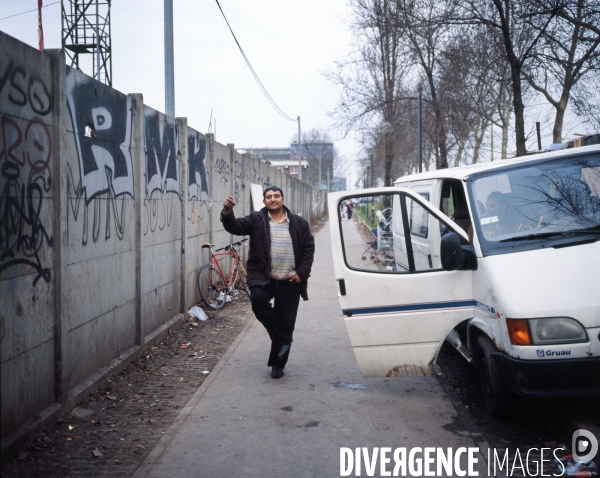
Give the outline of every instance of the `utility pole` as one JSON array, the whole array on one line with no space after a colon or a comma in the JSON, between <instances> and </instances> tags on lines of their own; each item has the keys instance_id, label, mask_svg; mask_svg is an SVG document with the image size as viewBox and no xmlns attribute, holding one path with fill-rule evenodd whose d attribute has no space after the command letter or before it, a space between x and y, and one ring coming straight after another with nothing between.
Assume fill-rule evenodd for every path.
<instances>
[{"instance_id":1,"label":"utility pole","mask_svg":"<svg viewBox=\"0 0 600 478\"><path fill-rule=\"evenodd\" d=\"M536 122L537 137L538 145L538 150L541 151L542 149L541 142L540 123L541 122Z\"/></svg>"},{"instance_id":2,"label":"utility pole","mask_svg":"<svg viewBox=\"0 0 600 478\"><path fill-rule=\"evenodd\" d=\"M301 181L302 179L302 167L301 146L301 123L300 116L297 117L298 125L298 168L299 166L298 177Z\"/></svg>"},{"instance_id":3,"label":"utility pole","mask_svg":"<svg viewBox=\"0 0 600 478\"><path fill-rule=\"evenodd\" d=\"M323 149L319 148L319 190L321 187L322 181L321 170L322 150ZM328 173L329 176L329 169L327 169Z\"/></svg>"},{"instance_id":4,"label":"utility pole","mask_svg":"<svg viewBox=\"0 0 600 478\"><path fill-rule=\"evenodd\" d=\"M42 11L42 0L38 0L38 42L39 50L42 51L44 50L44 39L43 32Z\"/></svg>"},{"instance_id":5,"label":"utility pole","mask_svg":"<svg viewBox=\"0 0 600 478\"><path fill-rule=\"evenodd\" d=\"M422 85L420 82L418 85L418 173L422 172Z\"/></svg>"},{"instance_id":6,"label":"utility pole","mask_svg":"<svg viewBox=\"0 0 600 478\"><path fill-rule=\"evenodd\" d=\"M95 32L96 40L96 80L100 81L100 38L99 15L99 7L98 0L96 0L96 34Z\"/></svg>"},{"instance_id":7,"label":"utility pole","mask_svg":"<svg viewBox=\"0 0 600 478\"><path fill-rule=\"evenodd\" d=\"M166 115L175 118L175 113L174 68L174 50L173 27L173 0L164 0L164 31L165 77L165 111Z\"/></svg>"},{"instance_id":8,"label":"utility pole","mask_svg":"<svg viewBox=\"0 0 600 478\"><path fill-rule=\"evenodd\" d=\"M371 188L375 187L374 186L373 177L373 171L374 171L373 167L374 155L372 154L370 155L371 163Z\"/></svg>"},{"instance_id":9,"label":"utility pole","mask_svg":"<svg viewBox=\"0 0 600 478\"><path fill-rule=\"evenodd\" d=\"M491 126L491 160L493 163L494 159L494 124L492 121Z\"/></svg>"}]
</instances>

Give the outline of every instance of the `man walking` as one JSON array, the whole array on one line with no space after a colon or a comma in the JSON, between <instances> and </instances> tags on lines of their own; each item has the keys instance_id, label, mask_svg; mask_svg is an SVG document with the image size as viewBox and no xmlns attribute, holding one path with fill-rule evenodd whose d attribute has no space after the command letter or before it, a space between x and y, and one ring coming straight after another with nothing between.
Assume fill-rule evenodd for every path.
<instances>
[{"instance_id":1,"label":"man walking","mask_svg":"<svg viewBox=\"0 0 600 478\"><path fill-rule=\"evenodd\" d=\"M351 200L348 200L346 205L347 211L347 216L348 220L351 220L354 206Z\"/></svg>"},{"instance_id":2,"label":"man walking","mask_svg":"<svg viewBox=\"0 0 600 478\"><path fill-rule=\"evenodd\" d=\"M283 191L275 186L270 186L263 191L263 202L266 207L243 218L236 219L233 213L235 202L233 197L229 197L224 201L221 220L226 231L235 235L250 235L250 248L247 267L248 273L247 282L251 292L252 309L258 319L266 329L271 339L271 349L268 362L273 378L282 378L289 355L300 297L307 301L307 283L313 262L315 245L308 222L300 216L291 213L284 203ZM274 298L274 304L269 303Z\"/></svg>"}]
</instances>

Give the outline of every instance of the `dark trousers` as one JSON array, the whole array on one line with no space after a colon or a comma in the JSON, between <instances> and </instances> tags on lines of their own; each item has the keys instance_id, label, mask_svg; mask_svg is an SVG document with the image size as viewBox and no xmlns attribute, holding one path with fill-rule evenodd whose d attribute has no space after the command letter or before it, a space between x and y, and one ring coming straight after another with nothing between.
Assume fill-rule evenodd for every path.
<instances>
[{"instance_id":1,"label":"dark trousers","mask_svg":"<svg viewBox=\"0 0 600 478\"><path fill-rule=\"evenodd\" d=\"M347 215L349 220L350 220L352 216L352 211L353 213L352 209L348 209L348 213Z\"/></svg>"},{"instance_id":2,"label":"dark trousers","mask_svg":"<svg viewBox=\"0 0 600 478\"><path fill-rule=\"evenodd\" d=\"M276 359L281 345L293 343L293 334L300 297L301 289L301 284L284 280L271 279L269 284L263 287L251 287L251 294L252 309L256 317L266 329L271 339L271 349L268 362L269 367L274 366L284 368L288 360L289 352L280 360ZM273 306L269 302L274 298Z\"/></svg>"}]
</instances>

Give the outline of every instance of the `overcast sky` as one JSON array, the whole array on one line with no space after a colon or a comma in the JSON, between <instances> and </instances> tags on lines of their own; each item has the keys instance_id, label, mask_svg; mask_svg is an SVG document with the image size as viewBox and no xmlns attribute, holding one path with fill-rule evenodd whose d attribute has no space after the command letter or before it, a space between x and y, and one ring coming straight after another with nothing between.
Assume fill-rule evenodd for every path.
<instances>
[{"instance_id":1,"label":"overcast sky","mask_svg":"<svg viewBox=\"0 0 600 478\"><path fill-rule=\"evenodd\" d=\"M343 20L349 18L346 1L340 0L219 0L233 30L258 75L272 97L286 114L294 118L300 115L303 131L315 128L328 129L333 122L328 115L335 103L337 91L321 74L349 52L351 36ZM223 144L234 143L238 149L244 147L286 147L297 132L297 123L283 119L266 100L247 67L214 0L174 0L175 88L176 116L188 117L188 125L201 132L207 132L212 108L213 124L216 118L216 140ZM163 0L112 0L111 12L113 71L113 87L124 93L143 93L145 104L164 112L164 79ZM37 11L0 20L1 30L32 46L37 47ZM61 21L60 2L44 0L43 19L45 48L61 48ZM0 18L37 8L37 0L0 0ZM343 139L334 130L331 135L341 153L350 161L358 154L359 145L351 138Z\"/></svg>"}]
</instances>

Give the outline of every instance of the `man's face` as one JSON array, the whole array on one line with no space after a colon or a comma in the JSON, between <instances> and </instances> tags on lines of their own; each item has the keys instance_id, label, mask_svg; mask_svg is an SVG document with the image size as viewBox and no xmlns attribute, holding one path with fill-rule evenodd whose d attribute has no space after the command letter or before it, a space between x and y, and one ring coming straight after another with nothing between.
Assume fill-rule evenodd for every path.
<instances>
[{"instance_id":1,"label":"man's face","mask_svg":"<svg viewBox=\"0 0 600 478\"><path fill-rule=\"evenodd\" d=\"M269 212L279 212L282 208L283 203L284 199L279 191L275 191L269 190L271 191L267 191L263 200L264 205L266 206Z\"/></svg>"},{"instance_id":2,"label":"man's face","mask_svg":"<svg viewBox=\"0 0 600 478\"><path fill-rule=\"evenodd\" d=\"M500 215L501 206L498 200L493 198L489 198L486 203L486 207L487 215L490 216L495 216L499 217Z\"/></svg>"}]
</instances>

